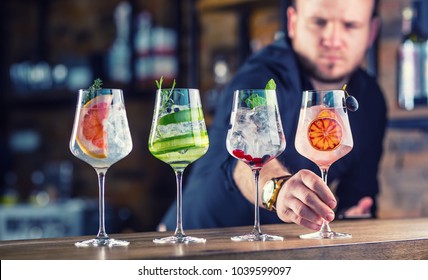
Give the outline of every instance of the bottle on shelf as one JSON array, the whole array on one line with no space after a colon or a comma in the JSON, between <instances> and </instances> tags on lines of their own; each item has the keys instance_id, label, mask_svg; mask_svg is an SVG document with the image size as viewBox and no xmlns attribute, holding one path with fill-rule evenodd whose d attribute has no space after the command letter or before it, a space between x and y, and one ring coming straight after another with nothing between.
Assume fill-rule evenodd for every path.
<instances>
[{"instance_id":1,"label":"bottle on shelf","mask_svg":"<svg viewBox=\"0 0 428 280\"><path fill-rule=\"evenodd\" d=\"M131 53L132 51L129 40L130 34L130 19L132 11L131 3L126 2L122 2L116 7L115 11L116 37L109 51L107 63L108 73L110 80L117 82L127 83L131 81L132 76L131 69Z\"/></svg>"},{"instance_id":2,"label":"bottle on shelf","mask_svg":"<svg viewBox=\"0 0 428 280\"><path fill-rule=\"evenodd\" d=\"M422 29L420 23L423 10L421 9L422 1L413 1L412 6L404 8L402 14L402 39L398 50L397 95L399 107L408 110L412 110L417 106L428 106L428 38Z\"/></svg>"}]
</instances>

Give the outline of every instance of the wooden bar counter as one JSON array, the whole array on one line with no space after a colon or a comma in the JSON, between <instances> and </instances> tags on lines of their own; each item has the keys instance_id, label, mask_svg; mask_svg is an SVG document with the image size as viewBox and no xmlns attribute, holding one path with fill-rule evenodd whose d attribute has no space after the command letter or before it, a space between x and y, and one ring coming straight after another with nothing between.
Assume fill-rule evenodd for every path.
<instances>
[{"instance_id":1,"label":"wooden bar counter","mask_svg":"<svg viewBox=\"0 0 428 280\"><path fill-rule=\"evenodd\" d=\"M74 243L83 239L90 239L87 236L30 240L0 241L0 259L4 260L11 259L15 260L24 259L30 260L35 259L77 259L81 260L96 259L248 259L290 259L294 260L307 259L314 260L319 259L338 260L342 259L353 260L379 260L397 259L401 260L412 259L416 260L428 259L428 218L414 218L412 219L379 219L334 221L331 225L334 230L350 233L354 236L350 239L326 240L307 240L299 239L299 234L311 232L303 227L292 224L262 225L262 230L266 233L280 235L285 237L284 241L255 242L234 242L229 239L234 235L248 233L252 227L221 228L200 230L187 230L186 234L207 239L206 244L187 244L159 245L152 242L154 238L170 235L172 232L149 232L125 234L111 234L111 237L130 241L130 245L126 247L120 247L76 248Z\"/></svg>"}]
</instances>

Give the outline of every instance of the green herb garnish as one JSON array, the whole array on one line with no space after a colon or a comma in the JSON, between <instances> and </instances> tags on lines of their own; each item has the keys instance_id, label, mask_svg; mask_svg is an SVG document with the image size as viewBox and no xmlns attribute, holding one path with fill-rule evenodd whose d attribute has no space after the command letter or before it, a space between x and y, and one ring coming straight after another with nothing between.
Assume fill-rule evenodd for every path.
<instances>
[{"instance_id":1,"label":"green herb garnish","mask_svg":"<svg viewBox=\"0 0 428 280\"><path fill-rule=\"evenodd\" d=\"M252 95L245 99L244 101L249 108L253 109L258 106L263 106L267 105L267 103L266 98L260 96L256 94L252 94ZM276 90L276 84L274 80L275 79L270 79L266 85L265 90Z\"/></svg>"},{"instance_id":2,"label":"green herb garnish","mask_svg":"<svg viewBox=\"0 0 428 280\"><path fill-rule=\"evenodd\" d=\"M102 89L102 85L103 83L101 79L99 78L98 78L94 80L93 84L89 87L88 92L85 97L84 104L85 104L91 100L95 97L95 92L98 90Z\"/></svg>"},{"instance_id":3,"label":"green herb garnish","mask_svg":"<svg viewBox=\"0 0 428 280\"><path fill-rule=\"evenodd\" d=\"M155 82L157 86L158 89L161 90L163 81L163 77L162 75L159 81L157 80L155 80Z\"/></svg>"},{"instance_id":4,"label":"green herb garnish","mask_svg":"<svg viewBox=\"0 0 428 280\"><path fill-rule=\"evenodd\" d=\"M276 84L274 80L275 79L270 79L266 85L265 90L276 90Z\"/></svg>"},{"instance_id":5,"label":"green herb garnish","mask_svg":"<svg viewBox=\"0 0 428 280\"><path fill-rule=\"evenodd\" d=\"M253 109L258 106L260 106L267 105L266 98L260 96L256 94L252 94L252 95L248 97L245 101L246 105L250 108Z\"/></svg>"},{"instance_id":6,"label":"green herb garnish","mask_svg":"<svg viewBox=\"0 0 428 280\"><path fill-rule=\"evenodd\" d=\"M102 85L103 83L101 79L100 78L96 78L98 79L94 80L93 84L90 86L89 91L94 92L94 91L102 89Z\"/></svg>"},{"instance_id":7,"label":"green herb garnish","mask_svg":"<svg viewBox=\"0 0 428 280\"><path fill-rule=\"evenodd\" d=\"M161 80L155 80L155 82L159 91L160 91L163 96L162 101L161 107L161 111L165 109L169 104L169 108L174 102L175 101L171 99L171 96L175 87L176 83L176 81L174 78L173 83L173 84L170 90L162 89L163 77L162 75L160 79Z\"/></svg>"}]
</instances>

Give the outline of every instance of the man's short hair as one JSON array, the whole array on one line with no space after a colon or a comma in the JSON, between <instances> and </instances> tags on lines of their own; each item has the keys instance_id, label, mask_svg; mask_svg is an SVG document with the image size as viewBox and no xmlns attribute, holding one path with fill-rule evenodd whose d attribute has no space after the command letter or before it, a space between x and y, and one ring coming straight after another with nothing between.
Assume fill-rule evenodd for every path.
<instances>
[{"instance_id":1,"label":"man's short hair","mask_svg":"<svg viewBox=\"0 0 428 280\"><path fill-rule=\"evenodd\" d=\"M374 9L373 7L372 17L375 17L379 15L379 4L380 0L374 0ZM296 8L296 4L295 6L297 0L290 0L290 5L291 5L295 8Z\"/></svg>"}]
</instances>

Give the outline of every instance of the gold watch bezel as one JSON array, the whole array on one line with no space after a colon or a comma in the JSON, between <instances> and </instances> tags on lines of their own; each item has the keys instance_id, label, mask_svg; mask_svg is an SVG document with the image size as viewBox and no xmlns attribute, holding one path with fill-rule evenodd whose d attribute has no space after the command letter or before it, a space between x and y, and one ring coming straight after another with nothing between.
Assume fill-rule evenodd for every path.
<instances>
[{"instance_id":1,"label":"gold watch bezel","mask_svg":"<svg viewBox=\"0 0 428 280\"><path fill-rule=\"evenodd\" d=\"M278 194L280 190L284 184L292 175L287 175L279 177L273 178L266 182L263 188L262 195L262 203L264 207L270 211L276 211L276 209L275 205L277 200ZM268 200L266 202L265 194L268 190L271 194ZM275 189L271 190L272 187L271 184L274 184L274 188Z\"/></svg>"}]
</instances>

